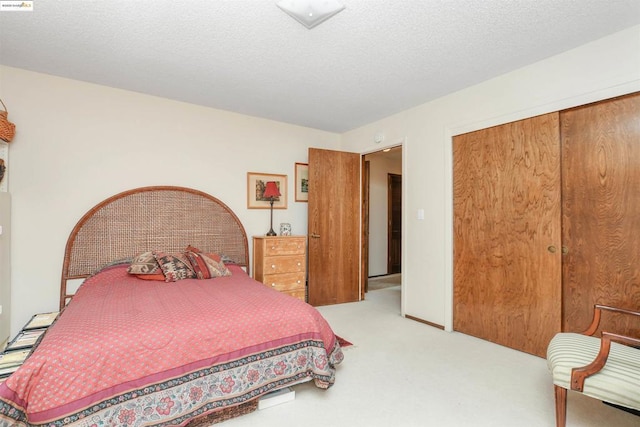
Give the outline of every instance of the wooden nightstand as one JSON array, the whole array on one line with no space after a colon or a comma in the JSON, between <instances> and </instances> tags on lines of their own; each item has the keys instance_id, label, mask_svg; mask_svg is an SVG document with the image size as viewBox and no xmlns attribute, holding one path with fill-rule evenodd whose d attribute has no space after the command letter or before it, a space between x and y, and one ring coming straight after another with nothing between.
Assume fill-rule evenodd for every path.
<instances>
[{"instance_id":1,"label":"wooden nightstand","mask_svg":"<svg viewBox=\"0 0 640 427\"><path fill-rule=\"evenodd\" d=\"M263 283L273 289L297 298L306 301L306 236L253 236L253 263L252 270L254 279Z\"/></svg>"}]
</instances>

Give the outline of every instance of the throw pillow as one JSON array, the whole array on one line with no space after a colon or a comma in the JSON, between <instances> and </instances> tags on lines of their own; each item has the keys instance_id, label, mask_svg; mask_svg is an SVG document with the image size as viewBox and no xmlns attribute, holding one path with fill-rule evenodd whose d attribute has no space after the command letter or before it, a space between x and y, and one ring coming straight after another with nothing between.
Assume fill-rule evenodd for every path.
<instances>
[{"instance_id":1,"label":"throw pillow","mask_svg":"<svg viewBox=\"0 0 640 427\"><path fill-rule=\"evenodd\" d=\"M153 254L161 269L165 277L165 282L173 282L184 279L195 278L197 277L195 272L186 256L182 254L170 254L159 251L154 251Z\"/></svg>"},{"instance_id":2,"label":"throw pillow","mask_svg":"<svg viewBox=\"0 0 640 427\"><path fill-rule=\"evenodd\" d=\"M129 274L143 275L150 274L156 274L161 273L159 264L153 254L150 250L149 252L145 252L136 256L127 270Z\"/></svg>"},{"instance_id":3,"label":"throw pillow","mask_svg":"<svg viewBox=\"0 0 640 427\"><path fill-rule=\"evenodd\" d=\"M189 260L199 279L206 279L227 276L231 275L230 270L226 267L217 254L209 254L199 253L188 251L185 254Z\"/></svg>"}]
</instances>

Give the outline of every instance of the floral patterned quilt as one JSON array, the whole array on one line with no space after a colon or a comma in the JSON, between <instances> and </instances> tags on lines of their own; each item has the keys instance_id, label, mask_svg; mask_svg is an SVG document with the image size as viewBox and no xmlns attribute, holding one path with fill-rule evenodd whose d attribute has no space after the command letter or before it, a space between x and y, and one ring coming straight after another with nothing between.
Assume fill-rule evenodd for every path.
<instances>
[{"instance_id":1,"label":"floral patterned quilt","mask_svg":"<svg viewBox=\"0 0 640 427\"><path fill-rule=\"evenodd\" d=\"M304 302L277 292L252 279L238 266L230 265L232 276L205 280L187 279L172 283L142 280L126 273L126 265L108 267L85 282L24 364L0 386L0 426L163 426L186 425L193 417L249 401L275 389L310 379L320 388L329 388L335 381L335 365L342 361L343 355L332 329L317 310Z\"/></svg>"}]
</instances>

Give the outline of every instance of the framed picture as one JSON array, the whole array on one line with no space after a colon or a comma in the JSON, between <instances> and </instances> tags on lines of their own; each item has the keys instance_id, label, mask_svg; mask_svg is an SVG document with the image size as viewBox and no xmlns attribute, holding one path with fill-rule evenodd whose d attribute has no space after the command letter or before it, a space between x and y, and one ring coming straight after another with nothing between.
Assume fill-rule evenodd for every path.
<instances>
[{"instance_id":1,"label":"framed picture","mask_svg":"<svg viewBox=\"0 0 640 427\"><path fill-rule=\"evenodd\" d=\"M30 348L34 346L39 338L43 335L46 329L42 328L44 329L39 329L27 331L23 331L19 332L17 336L6 346L5 350L14 350Z\"/></svg>"},{"instance_id":2,"label":"framed picture","mask_svg":"<svg viewBox=\"0 0 640 427\"><path fill-rule=\"evenodd\" d=\"M309 180L308 163L295 163L295 202L308 202L308 184Z\"/></svg>"},{"instance_id":3,"label":"framed picture","mask_svg":"<svg viewBox=\"0 0 640 427\"><path fill-rule=\"evenodd\" d=\"M0 374L14 372L8 368L20 366L26 359L30 353L32 349L26 349L22 350L3 352L0 356Z\"/></svg>"},{"instance_id":4,"label":"framed picture","mask_svg":"<svg viewBox=\"0 0 640 427\"><path fill-rule=\"evenodd\" d=\"M287 209L287 175L265 174L266 173L247 172L247 207L250 209L270 209L270 199L266 198L263 196L267 183L271 181L275 182L281 195L274 199L273 209Z\"/></svg>"},{"instance_id":5,"label":"framed picture","mask_svg":"<svg viewBox=\"0 0 640 427\"><path fill-rule=\"evenodd\" d=\"M23 327L23 330L27 330L43 328L49 327L53 323L57 317L60 312L56 311L55 312L41 313L33 315L29 322Z\"/></svg>"}]
</instances>

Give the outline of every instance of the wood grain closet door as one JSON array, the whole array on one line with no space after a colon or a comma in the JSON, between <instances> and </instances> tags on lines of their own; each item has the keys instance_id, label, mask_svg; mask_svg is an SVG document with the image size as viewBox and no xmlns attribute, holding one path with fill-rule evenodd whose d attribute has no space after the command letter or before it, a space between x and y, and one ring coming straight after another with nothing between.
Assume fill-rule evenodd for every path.
<instances>
[{"instance_id":1,"label":"wood grain closet door","mask_svg":"<svg viewBox=\"0 0 640 427\"><path fill-rule=\"evenodd\" d=\"M458 136L453 140L454 187L454 330L529 353L544 357L549 340L561 329L561 245L559 113L553 113Z\"/></svg>"},{"instance_id":2,"label":"wood grain closet door","mask_svg":"<svg viewBox=\"0 0 640 427\"><path fill-rule=\"evenodd\" d=\"M595 303L617 306L636 310L640 308L640 94L626 96L561 112L563 205L563 242L568 251L563 260L563 330L568 331L582 331L589 325ZM603 318L603 329L640 336L640 329L617 319Z\"/></svg>"}]
</instances>

